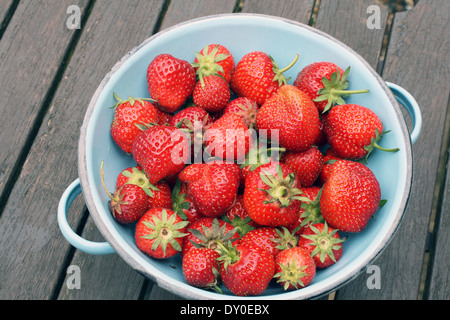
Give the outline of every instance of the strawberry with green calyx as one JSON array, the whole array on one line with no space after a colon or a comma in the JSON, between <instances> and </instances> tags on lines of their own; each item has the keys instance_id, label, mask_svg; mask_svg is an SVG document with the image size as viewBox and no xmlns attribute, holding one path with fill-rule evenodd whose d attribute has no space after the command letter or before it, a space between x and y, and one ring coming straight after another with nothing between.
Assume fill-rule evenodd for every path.
<instances>
[{"instance_id":1,"label":"strawberry with green calyx","mask_svg":"<svg viewBox=\"0 0 450 320\"><path fill-rule=\"evenodd\" d=\"M248 128L252 129L256 127L256 115L259 108L257 104L254 100L244 97L239 97L229 102L223 111L223 114L230 113L234 113L241 117Z\"/></svg>"},{"instance_id":2,"label":"strawberry with green calyx","mask_svg":"<svg viewBox=\"0 0 450 320\"><path fill-rule=\"evenodd\" d=\"M297 236L303 233L311 224L320 223L325 221L321 214L320 207L320 198L322 189L316 186L304 188L305 187L300 188L303 193L303 197L299 214L298 220L287 228Z\"/></svg>"},{"instance_id":3,"label":"strawberry with green calyx","mask_svg":"<svg viewBox=\"0 0 450 320\"><path fill-rule=\"evenodd\" d=\"M211 44L206 46L199 52L195 52L195 57L194 61L191 65L193 66L197 77L203 86L204 81L204 77L211 75L218 75L222 77L228 84L231 80L231 77L235 69L235 64L234 59L232 55L228 49L224 46L219 44Z\"/></svg>"},{"instance_id":4,"label":"strawberry with green calyx","mask_svg":"<svg viewBox=\"0 0 450 320\"><path fill-rule=\"evenodd\" d=\"M248 175L245 181L244 199L244 203L250 218L257 223L264 226L289 226L297 220L302 198L298 183L292 170L280 163L271 162L259 167Z\"/></svg>"},{"instance_id":5,"label":"strawberry with green calyx","mask_svg":"<svg viewBox=\"0 0 450 320\"><path fill-rule=\"evenodd\" d=\"M237 96L250 98L258 103L258 105L263 105L265 101L275 93L277 92L280 87L286 84L289 79L286 79L283 73L292 67L297 61L299 56L297 54L292 62L287 67L280 69L272 57L265 53L260 51L254 51L244 55L237 65L234 73L233 73L230 85L232 90Z\"/></svg>"},{"instance_id":6,"label":"strawberry with green calyx","mask_svg":"<svg viewBox=\"0 0 450 320\"><path fill-rule=\"evenodd\" d=\"M398 148L389 149L380 147L378 143L384 134L390 131L384 132L382 122L376 113L367 107L355 104L344 104L332 108L324 119L324 131L330 146L338 157L355 161L364 158L365 162L373 150L378 149L387 152L395 152L399 150Z\"/></svg>"},{"instance_id":7,"label":"strawberry with green calyx","mask_svg":"<svg viewBox=\"0 0 450 320\"><path fill-rule=\"evenodd\" d=\"M265 291L274 275L275 269L275 263L273 257L265 250L254 245L247 245L239 244L235 246L229 243L224 244L218 243L222 255L218 259L221 264L221 268L220 273L223 284L228 289L234 294L239 296L260 295Z\"/></svg>"},{"instance_id":8,"label":"strawberry with green calyx","mask_svg":"<svg viewBox=\"0 0 450 320\"><path fill-rule=\"evenodd\" d=\"M227 105L229 101L231 96L231 92L228 83L221 77L217 75L210 75L205 77L204 76L202 82L198 81L194 88L193 95L193 101L195 105L204 108L206 111L216 113L222 111Z\"/></svg>"},{"instance_id":9,"label":"strawberry with green calyx","mask_svg":"<svg viewBox=\"0 0 450 320\"><path fill-rule=\"evenodd\" d=\"M129 155L131 153L132 143L141 132L143 125L150 123L157 123L158 115L156 107L151 103L152 99L138 98L134 98L130 96L128 100L124 100L118 97L116 93L113 93L114 97L118 102L113 106L114 110L113 118L110 129L112 138L121 149Z\"/></svg>"},{"instance_id":10,"label":"strawberry with green calyx","mask_svg":"<svg viewBox=\"0 0 450 320\"><path fill-rule=\"evenodd\" d=\"M314 102L320 113L325 113L326 112L335 105L345 104L344 98L352 94L366 93L370 90L347 90L349 85L347 79L350 72L350 66L344 71L334 63L330 62L316 62L307 66L298 74L296 79L293 84L295 86L309 95L309 96Z\"/></svg>"},{"instance_id":11,"label":"strawberry with green calyx","mask_svg":"<svg viewBox=\"0 0 450 320\"><path fill-rule=\"evenodd\" d=\"M210 248L214 250L218 250L218 242L222 243L225 242L230 241L234 244L239 243L240 237L236 229L229 223L217 218L203 217L189 224L187 231L188 235L183 240L183 246L181 254L183 256L194 247L198 248L203 247Z\"/></svg>"},{"instance_id":12,"label":"strawberry with green calyx","mask_svg":"<svg viewBox=\"0 0 450 320\"><path fill-rule=\"evenodd\" d=\"M276 271L274 278L278 278L277 282L286 290L299 289L308 286L314 278L316 273L316 267L313 259L309 253L305 249L296 246L282 251L277 255L275 260L276 266Z\"/></svg>"},{"instance_id":13,"label":"strawberry with green calyx","mask_svg":"<svg viewBox=\"0 0 450 320\"><path fill-rule=\"evenodd\" d=\"M182 250L182 239L186 236L185 229L189 222L187 221L183 221L174 211L163 208L153 208L146 211L136 225L135 236L135 243L140 250L146 254L154 258L161 259L172 257Z\"/></svg>"},{"instance_id":14,"label":"strawberry with green calyx","mask_svg":"<svg viewBox=\"0 0 450 320\"><path fill-rule=\"evenodd\" d=\"M328 178L323 187L322 193L320 197L320 207L321 213L328 225L343 232L359 232L365 229L374 213L378 210L381 199L381 192L380 185L375 175L368 167L361 163L348 160L338 160L331 167Z\"/></svg>"},{"instance_id":15,"label":"strawberry with green calyx","mask_svg":"<svg viewBox=\"0 0 450 320\"><path fill-rule=\"evenodd\" d=\"M212 249L208 248L193 248L182 258L182 268L183 274L186 280L190 285L204 289L211 289L219 293L223 293L218 284L218 279L220 276L220 267L217 260L220 256L219 253Z\"/></svg>"},{"instance_id":16,"label":"strawberry with green calyx","mask_svg":"<svg viewBox=\"0 0 450 320\"><path fill-rule=\"evenodd\" d=\"M142 167L138 165L138 166L129 167L121 171L118 176L116 182L116 190L123 186L127 184L133 184L141 187L149 197L154 197L154 191L159 191L159 189L154 185L150 183Z\"/></svg>"},{"instance_id":17,"label":"strawberry with green calyx","mask_svg":"<svg viewBox=\"0 0 450 320\"><path fill-rule=\"evenodd\" d=\"M259 227L248 215L247 211L244 204L243 195L238 193L235 203L230 209L226 211L222 217L223 220L229 223L234 226L241 237L250 231L258 227Z\"/></svg>"},{"instance_id":18,"label":"strawberry with green calyx","mask_svg":"<svg viewBox=\"0 0 450 320\"><path fill-rule=\"evenodd\" d=\"M104 173L103 166L104 162L102 162L100 170L101 172L101 179L103 188L110 199L109 206L111 213L116 221L122 224L129 224L137 221L141 218L145 211L147 211L150 205L149 199L150 199L142 187L134 184L125 184L116 189L114 195L110 194L106 187L104 179Z\"/></svg>"},{"instance_id":19,"label":"strawberry with green calyx","mask_svg":"<svg viewBox=\"0 0 450 320\"><path fill-rule=\"evenodd\" d=\"M342 243L346 240L340 237L338 230L331 227L326 223L319 223L311 225L303 232L297 245L307 250L313 258L317 269L323 269L337 262L341 258L343 251Z\"/></svg>"}]
</instances>

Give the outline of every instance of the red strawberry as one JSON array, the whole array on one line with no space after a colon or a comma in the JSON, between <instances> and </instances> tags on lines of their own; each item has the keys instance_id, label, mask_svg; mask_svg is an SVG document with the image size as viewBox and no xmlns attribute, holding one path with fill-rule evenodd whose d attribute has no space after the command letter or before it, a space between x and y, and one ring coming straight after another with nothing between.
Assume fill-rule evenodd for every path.
<instances>
[{"instance_id":1,"label":"red strawberry","mask_svg":"<svg viewBox=\"0 0 450 320\"><path fill-rule=\"evenodd\" d=\"M300 152L295 152L289 151L284 153L280 161L284 163L288 167L294 171L299 182L302 187L311 187L317 179L322 171L323 163L323 156L320 150L317 147L313 146L308 149L304 151Z\"/></svg>"},{"instance_id":2,"label":"red strawberry","mask_svg":"<svg viewBox=\"0 0 450 320\"><path fill-rule=\"evenodd\" d=\"M345 240L340 237L338 230L330 227L325 223L318 223L310 226L303 232L299 239L298 246L307 250L313 258L317 269L323 269L337 262L341 258L343 250L342 244Z\"/></svg>"},{"instance_id":3,"label":"red strawberry","mask_svg":"<svg viewBox=\"0 0 450 320\"><path fill-rule=\"evenodd\" d=\"M251 136L250 132L241 118L237 114L228 113L221 117L210 126L204 135L205 151L214 157L220 160L243 160L248 152L250 147L251 140Z\"/></svg>"},{"instance_id":4,"label":"red strawberry","mask_svg":"<svg viewBox=\"0 0 450 320\"><path fill-rule=\"evenodd\" d=\"M250 219L244 205L243 194L238 194L234 205L228 210L224 213L223 220L228 222L234 226L241 237L250 231L260 226Z\"/></svg>"},{"instance_id":5,"label":"red strawberry","mask_svg":"<svg viewBox=\"0 0 450 320\"><path fill-rule=\"evenodd\" d=\"M192 65L200 81L205 77L216 74L222 76L228 84L231 80L231 77L235 69L235 64L234 59L232 55L228 49L224 46L219 44L209 44L203 48L200 52L196 52L196 57Z\"/></svg>"},{"instance_id":6,"label":"red strawberry","mask_svg":"<svg viewBox=\"0 0 450 320\"><path fill-rule=\"evenodd\" d=\"M239 97L231 101L230 101L223 111L223 114L232 113L236 114L241 117L245 124L249 129L255 128L256 124L256 115L259 108L258 107L257 102L249 98L243 97Z\"/></svg>"},{"instance_id":7,"label":"red strawberry","mask_svg":"<svg viewBox=\"0 0 450 320\"><path fill-rule=\"evenodd\" d=\"M129 224L138 221L141 217L149 208L149 196L142 187L134 184L125 184L116 189L114 195L110 194L107 189L104 180L103 161L101 167L101 178L103 187L105 191L110 199L109 204L110 210L115 220L123 224Z\"/></svg>"},{"instance_id":8,"label":"red strawberry","mask_svg":"<svg viewBox=\"0 0 450 320\"><path fill-rule=\"evenodd\" d=\"M275 263L273 257L265 250L259 247L252 245L243 245L239 244L235 246L228 246L220 245L223 253L219 259L222 263L220 272L223 283L233 294L240 296L257 295L261 294L265 291L275 272Z\"/></svg>"},{"instance_id":9,"label":"red strawberry","mask_svg":"<svg viewBox=\"0 0 450 320\"><path fill-rule=\"evenodd\" d=\"M233 163L205 163L201 164L191 164L178 174L181 182L186 184L186 193L191 196L198 210L204 215L210 217L219 217L233 205L236 199L239 183L239 177L240 173L239 166Z\"/></svg>"},{"instance_id":10,"label":"red strawberry","mask_svg":"<svg viewBox=\"0 0 450 320\"><path fill-rule=\"evenodd\" d=\"M301 192L298 188L298 183L293 172L283 164L271 162L265 165L260 166L248 175L245 181L244 204L250 218L257 223L264 226L289 226L297 220L301 203L298 197Z\"/></svg>"},{"instance_id":11,"label":"red strawberry","mask_svg":"<svg viewBox=\"0 0 450 320\"><path fill-rule=\"evenodd\" d=\"M182 239L188 234L184 233L188 221L183 221L174 211L163 208L153 208L146 211L136 225L135 236L135 243L140 250L146 254L154 258L161 259L172 257L181 251Z\"/></svg>"},{"instance_id":12,"label":"red strawberry","mask_svg":"<svg viewBox=\"0 0 450 320\"><path fill-rule=\"evenodd\" d=\"M177 179L173 188L172 193L172 198L173 210L181 217L185 220L190 220L188 221L193 222L203 217L203 216L198 210L195 205L191 196L186 194L185 188L186 189L185 185L180 183L179 179Z\"/></svg>"},{"instance_id":13,"label":"red strawberry","mask_svg":"<svg viewBox=\"0 0 450 320\"><path fill-rule=\"evenodd\" d=\"M325 152L324 156L323 157L323 165L322 170L317 181L321 184L325 183L328 177L329 171L331 167L336 160L342 160L342 158L336 155L332 148L328 148Z\"/></svg>"},{"instance_id":14,"label":"red strawberry","mask_svg":"<svg viewBox=\"0 0 450 320\"><path fill-rule=\"evenodd\" d=\"M383 132L383 126L381 121L375 112L365 107L354 104L347 104L334 107L324 119L324 131L330 146L339 157L346 159L355 160L363 158L367 159L372 151L376 148L385 151L394 152L399 149L386 149L379 146L378 143L385 132Z\"/></svg>"},{"instance_id":15,"label":"red strawberry","mask_svg":"<svg viewBox=\"0 0 450 320\"><path fill-rule=\"evenodd\" d=\"M249 98L261 105L271 96L278 91L281 86L288 82L283 73L295 64L298 58L297 54L293 62L283 69L280 70L278 66L270 56L263 52L255 51L244 55L237 65L231 80L231 89L236 95Z\"/></svg>"},{"instance_id":16,"label":"red strawberry","mask_svg":"<svg viewBox=\"0 0 450 320\"><path fill-rule=\"evenodd\" d=\"M205 109L206 111L211 112L219 112L223 110L226 106L230 100L231 94L228 83L221 77L216 75L210 75L203 78L203 82L198 81L194 88L193 95L193 100L194 104Z\"/></svg>"},{"instance_id":17,"label":"red strawberry","mask_svg":"<svg viewBox=\"0 0 450 320\"><path fill-rule=\"evenodd\" d=\"M169 209L173 210L172 197L172 191L168 183L164 181L160 181L154 185L158 189L153 192L153 197L150 197L149 201L150 203L150 207L156 207Z\"/></svg>"},{"instance_id":18,"label":"red strawberry","mask_svg":"<svg viewBox=\"0 0 450 320\"><path fill-rule=\"evenodd\" d=\"M145 127L148 124L157 122L157 110L152 103L148 101L150 99L140 99L131 97L127 100L121 100L114 92L114 98L118 101L114 106L115 110L113 120L111 124L111 135L113 139L121 149L127 153L131 153L132 143Z\"/></svg>"},{"instance_id":19,"label":"red strawberry","mask_svg":"<svg viewBox=\"0 0 450 320\"><path fill-rule=\"evenodd\" d=\"M175 127L163 125L158 125L149 128L141 133L135 140L133 144L132 151L133 156L136 162L142 166L150 182L155 183L163 179L178 174L184 168L189 156L189 148L188 139L184 133L179 129Z\"/></svg>"},{"instance_id":20,"label":"red strawberry","mask_svg":"<svg viewBox=\"0 0 450 320\"><path fill-rule=\"evenodd\" d=\"M324 222L324 218L321 214L320 208L320 204L321 188L315 186L311 186L313 187L300 188L303 194L302 197L298 220L288 227L290 232L295 232L297 236L301 234L312 224Z\"/></svg>"},{"instance_id":21,"label":"red strawberry","mask_svg":"<svg viewBox=\"0 0 450 320\"><path fill-rule=\"evenodd\" d=\"M277 254L283 250L288 248L297 246L298 238L291 234L288 229L284 228L284 233L277 228L271 227L262 227L253 230L244 235L241 240L240 244L248 245L251 244L259 247L269 252L275 260Z\"/></svg>"},{"instance_id":22,"label":"red strawberry","mask_svg":"<svg viewBox=\"0 0 450 320\"><path fill-rule=\"evenodd\" d=\"M342 97L346 97L351 94L362 93L368 92L368 90L347 90L348 86L347 78L350 72L350 66L344 71L334 63L330 62L316 62L307 66L298 74L296 79L293 84L308 95L314 102L320 113L328 111L334 104L344 104L345 102Z\"/></svg>"},{"instance_id":23,"label":"red strawberry","mask_svg":"<svg viewBox=\"0 0 450 320\"><path fill-rule=\"evenodd\" d=\"M157 109L157 113L158 113L156 124L163 125L169 124L171 119L173 116L172 114L165 112L159 109Z\"/></svg>"},{"instance_id":24,"label":"red strawberry","mask_svg":"<svg viewBox=\"0 0 450 320\"><path fill-rule=\"evenodd\" d=\"M190 63L184 60L176 58L169 54L160 54L153 59L149 65L147 71L147 82L150 95L165 112L173 113L179 109L193 92L196 81L195 72Z\"/></svg>"},{"instance_id":25,"label":"red strawberry","mask_svg":"<svg viewBox=\"0 0 450 320\"><path fill-rule=\"evenodd\" d=\"M324 184L320 200L320 204L321 214L330 227L336 228L344 232L359 232L364 229L372 216L377 210L380 204L381 196L380 185L372 171L364 164L347 160L339 160L332 165L327 181Z\"/></svg>"},{"instance_id":26,"label":"red strawberry","mask_svg":"<svg viewBox=\"0 0 450 320\"><path fill-rule=\"evenodd\" d=\"M204 108L197 106L190 106L180 111L171 118L169 124L173 126L177 126L182 120L183 121L180 128L184 129L188 129L193 131L194 124L197 123L205 128L214 122L212 119Z\"/></svg>"},{"instance_id":27,"label":"red strawberry","mask_svg":"<svg viewBox=\"0 0 450 320\"><path fill-rule=\"evenodd\" d=\"M220 268L216 259L220 257L219 253L212 249L208 248L193 248L182 258L182 269L184 277L189 284L193 286L205 289L213 289L221 293L221 289L217 286L217 279L220 275Z\"/></svg>"},{"instance_id":28,"label":"red strawberry","mask_svg":"<svg viewBox=\"0 0 450 320\"><path fill-rule=\"evenodd\" d=\"M233 244L237 244L240 238L236 228L235 228L230 224L222 220L217 218L203 217L189 224L187 228L187 235L183 240L183 246L181 254L183 256L190 250L195 247L204 247L213 249L218 251L218 243L223 243L231 240Z\"/></svg>"},{"instance_id":29,"label":"red strawberry","mask_svg":"<svg viewBox=\"0 0 450 320\"><path fill-rule=\"evenodd\" d=\"M275 261L276 265L276 274L273 276L278 279L277 281L285 290L294 289L299 289L308 286L314 278L316 273L316 267L314 261L309 253L305 249L298 247L294 247L282 251L278 254Z\"/></svg>"},{"instance_id":30,"label":"red strawberry","mask_svg":"<svg viewBox=\"0 0 450 320\"><path fill-rule=\"evenodd\" d=\"M311 99L304 93L294 86L288 85L283 85L280 89L263 104L258 112L256 121L258 129L267 129L268 138L273 140L278 137L278 142L280 146L292 151L303 151L311 147L318 137L320 133L319 128L320 120L318 111Z\"/></svg>"}]
</instances>

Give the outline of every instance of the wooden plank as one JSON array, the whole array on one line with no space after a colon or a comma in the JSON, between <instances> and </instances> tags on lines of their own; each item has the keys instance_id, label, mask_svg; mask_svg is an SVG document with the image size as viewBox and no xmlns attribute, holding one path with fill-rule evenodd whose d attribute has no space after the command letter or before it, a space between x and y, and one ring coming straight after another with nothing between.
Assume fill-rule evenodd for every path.
<instances>
[{"instance_id":1,"label":"wooden plank","mask_svg":"<svg viewBox=\"0 0 450 320\"><path fill-rule=\"evenodd\" d=\"M7 0L0 2L0 40L10 20L11 16L17 5L17 1L15 0Z\"/></svg>"},{"instance_id":2,"label":"wooden plank","mask_svg":"<svg viewBox=\"0 0 450 320\"><path fill-rule=\"evenodd\" d=\"M39 131L32 146L1 218L0 231L0 244L2 248L0 255L1 266L0 279L0 297L7 299L48 299L54 297L53 290L58 289L60 273L63 279L66 272L65 265L70 246L61 234L56 221L57 205L63 191L77 176L77 154L79 131L90 99L102 79L115 63L130 50L151 35L164 1L158 0L137 2L133 0L117 1L100 0L96 3L74 51ZM84 291L63 293L64 298L110 297L104 288L98 287L98 275L104 270L111 270L117 263L118 258L113 255L99 259L95 256L88 256L84 259L78 257L78 251L73 261L89 267L82 270ZM132 290L121 281L130 281L131 277L135 277L133 283L140 285L142 277L128 267L122 267L120 263L111 275L111 281L115 280L114 293L116 297L124 297ZM82 202L78 205L73 205L71 215L76 216L75 222L79 221L80 215L84 210ZM62 13L64 19L56 26L60 29L65 29L66 6ZM50 14L48 18L57 21L61 17ZM16 32L18 38L26 36ZM86 238L90 239L90 232L86 232ZM16 120L16 126L20 128L20 122ZM34 12L36 8L27 8Z\"/></svg>"},{"instance_id":3,"label":"wooden plank","mask_svg":"<svg viewBox=\"0 0 450 320\"><path fill-rule=\"evenodd\" d=\"M291 0L274 1L268 0L245 0L243 5L242 12L251 13L265 14L269 15L278 16L289 19L294 20L306 24L310 22L311 13L314 6L314 1L312 0L293 1Z\"/></svg>"},{"instance_id":4,"label":"wooden plank","mask_svg":"<svg viewBox=\"0 0 450 320\"><path fill-rule=\"evenodd\" d=\"M396 14L387 54L383 75L386 80L396 83L410 92L417 100L422 109L423 127L420 137L413 147L414 159L413 167L414 179L409 202L400 228L389 246L374 264L380 267L381 275L381 290L369 290L366 285L367 275L364 274L336 294L338 299L418 299L421 273L430 216L432 208L440 148L443 140L445 115L448 104L449 90L448 85L449 81L448 38L446 33L441 30L448 30L448 15L450 11L450 3L445 0L421 0L412 10ZM448 259L445 268L448 273Z\"/></svg>"},{"instance_id":5,"label":"wooden plank","mask_svg":"<svg viewBox=\"0 0 450 320\"><path fill-rule=\"evenodd\" d=\"M2 114L2 129L0 133L0 191L0 207L4 205L5 193L5 188L11 176L15 174L15 165L21 162L21 152L27 142L34 137L29 135L36 122L40 120L39 115L45 99L64 57L65 51L73 36L74 32L65 27L68 16L66 10L69 5L78 5L83 11L86 6L88 0L63 0L57 5L51 0L39 1L26 0L20 2L0 42L0 73L4 76L0 77L0 96L2 100L0 107L0 114Z\"/></svg>"}]
</instances>

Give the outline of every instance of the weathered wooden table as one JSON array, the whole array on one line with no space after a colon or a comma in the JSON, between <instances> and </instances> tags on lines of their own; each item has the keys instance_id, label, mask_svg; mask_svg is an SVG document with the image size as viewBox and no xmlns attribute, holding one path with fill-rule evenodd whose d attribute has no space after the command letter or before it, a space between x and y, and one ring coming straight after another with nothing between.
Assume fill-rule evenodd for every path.
<instances>
[{"instance_id":1,"label":"weathered wooden table","mask_svg":"<svg viewBox=\"0 0 450 320\"><path fill-rule=\"evenodd\" d=\"M417 99L423 113L423 130L414 147L414 180L409 203L402 223L395 237L383 253L374 263L380 270L381 288L374 288L367 284L371 274L364 272L349 284L330 295L329 299L450 299L450 175L447 171L449 138L449 76L450 0L420 0L414 8L401 12L392 12L375 0L142 0L0 0L0 6L0 261L0 299L63 300L92 299L177 299L175 295L161 289L129 267L118 255L93 256L76 250L64 239L57 225L56 213L58 202L64 190L77 176L77 152L79 132L90 98L103 77L118 60L135 46L158 31L189 19L213 14L239 12L261 13L289 18L309 25L328 33L347 44L363 56L384 79L404 87ZM80 196L69 210L70 224L84 237L91 240L102 240ZM71 266L78 266L82 272L81 289L67 286ZM77 9L80 13L80 28L77 28Z\"/></svg>"}]
</instances>

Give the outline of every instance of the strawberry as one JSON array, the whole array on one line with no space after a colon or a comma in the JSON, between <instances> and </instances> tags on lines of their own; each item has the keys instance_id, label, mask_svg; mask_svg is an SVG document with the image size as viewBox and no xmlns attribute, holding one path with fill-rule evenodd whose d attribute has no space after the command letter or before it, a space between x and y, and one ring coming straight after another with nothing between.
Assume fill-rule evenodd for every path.
<instances>
[{"instance_id":1,"label":"strawberry","mask_svg":"<svg viewBox=\"0 0 450 320\"><path fill-rule=\"evenodd\" d=\"M240 244L248 245L251 244L259 247L269 252L275 260L277 254L283 250L288 248L297 246L298 238L289 232L289 230L283 227L284 233L277 228L271 227L261 227L250 231L241 238Z\"/></svg>"},{"instance_id":2,"label":"strawberry","mask_svg":"<svg viewBox=\"0 0 450 320\"><path fill-rule=\"evenodd\" d=\"M339 160L332 165L327 181L324 184L320 200L320 207L321 213L328 225L344 232L360 232L366 227L371 217L377 210L380 204L381 196L380 185L372 171L368 167L361 163L348 160Z\"/></svg>"},{"instance_id":3,"label":"strawberry","mask_svg":"<svg viewBox=\"0 0 450 320\"><path fill-rule=\"evenodd\" d=\"M233 206L228 210L224 213L223 220L233 225L237 230L237 231L241 237L250 231L260 226L253 221L249 217L247 211L244 204L243 196L242 194L238 194L235 202Z\"/></svg>"},{"instance_id":4,"label":"strawberry","mask_svg":"<svg viewBox=\"0 0 450 320\"><path fill-rule=\"evenodd\" d=\"M284 153L280 161L284 163L288 167L295 172L296 176L302 187L311 187L317 179L322 171L323 163L323 156L320 150L317 147L313 146L302 152L295 152L289 151Z\"/></svg>"},{"instance_id":5,"label":"strawberry","mask_svg":"<svg viewBox=\"0 0 450 320\"><path fill-rule=\"evenodd\" d=\"M388 149L380 147L378 143L385 132L383 132L383 125L376 113L366 107L354 104L346 104L334 107L324 119L324 131L330 146L339 157L346 159L355 160L365 158L366 160L375 148L385 151L392 152L398 151L398 148Z\"/></svg>"},{"instance_id":6,"label":"strawberry","mask_svg":"<svg viewBox=\"0 0 450 320\"><path fill-rule=\"evenodd\" d=\"M148 209L150 205L149 200L149 196L141 186L133 184L125 184L116 189L114 195L111 195L107 189L104 180L103 161L101 167L101 180L104 189L110 199L109 204L110 210L115 220L123 224L129 224L138 221Z\"/></svg>"},{"instance_id":7,"label":"strawberry","mask_svg":"<svg viewBox=\"0 0 450 320\"><path fill-rule=\"evenodd\" d=\"M236 114L241 117L245 125L250 129L255 128L256 124L256 115L259 108L256 102L249 98L243 97L239 97L229 102L223 111L223 115L227 113L232 113Z\"/></svg>"},{"instance_id":8,"label":"strawberry","mask_svg":"<svg viewBox=\"0 0 450 320\"><path fill-rule=\"evenodd\" d=\"M232 91L238 96L250 98L258 103L258 105L262 105L268 98L278 91L281 86L287 83L288 79L286 79L283 73L295 64L298 58L297 54L295 58L288 66L280 70L278 66L274 61L272 57L265 53L260 51L254 51L244 55L237 65L230 84Z\"/></svg>"},{"instance_id":9,"label":"strawberry","mask_svg":"<svg viewBox=\"0 0 450 320\"><path fill-rule=\"evenodd\" d=\"M203 247L212 249L218 251L218 243L223 243L229 241L236 245L240 239L237 229L227 222L221 219L207 217L203 217L190 223L187 228L187 235L183 240L183 245L181 255L183 256L194 247Z\"/></svg>"},{"instance_id":10,"label":"strawberry","mask_svg":"<svg viewBox=\"0 0 450 320\"><path fill-rule=\"evenodd\" d=\"M219 112L223 110L226 106L230 100L231 94L228 83L221 77L216 75L210 75L205 77L204 76L202 82L198 81L195 86L193 93L193 100L194 104L205 109L206 111L211 112Z\"/></svg>"},{"instance_id":11,"label":"strawberry","mask_svg":"<svg viewBox=\"0 0 450 320\"><path fill-rule=\"evenodd\" d=\"M318 182L323 185L327 179L328 177L329 171L333 163L337 160L342 160L342 158L336 155L332 148L327 148L323 157L323 166L318 178Z\"/></svg>"},{"instance_id":12,"label":"strawberry","mask_svg":"<svg viewBox=\"0 0 450 320\"><path fill-rule=\"evenodd\" d=\"M234 294L240 296L257 295L261 294L265 291L275 272L275 263L273 257L265 250L259 247L252 245L245 245L239 244L235 246L219 244L222 254L218 259L221 261L221 269L220 273L224 286Z\"/></svg>"},{"instance_id":13,"label":"strawberry","mask_svg":"<svg viewBox=\"0 0 450 320\"><path fill-rule=\"evenodd\" d=\"M163 125L169 124L173 116L172 114L165 112L159 109L157 109L157 113L158 113L156 124Z\"/></svg>"},{"instance_id":14,"label":"strawberry","mask_svg":"<svg viewBox=\"0 0 450 320\"><path fill-rule=\"evenodd\" d=\"M135 140L132 147L132 154L136 162L142 166L151 184L155 183L165 178L178 174L184 168L189 156L189 148L188 139L184 133L179 129L175 127L163 125L156 125L142 132Z\"/></svg>"},{"instance_id":15,"label":"strawberry","mask_svg":"<svg viewBox=\"0 0 450 320\"><path fill-rule=\"evenodd\" d=\"M212 249L208 248L193 248L182 258L182 269L184 277L189 284L193 286L205 289L213 289L221 294L222 292L218 285L218 278L220 275L220 268L216 259L220 257L219 253Z\"/></svg>"},{"instance_id":16,"label":"strawberry","mask_svg":"<svg viewBox=\"0 0 450 320\"><path fill-rule=\"evenodd\" d=\"M245 157L249 150L251 141L251 134L242 119L242 118L235 114L229 113L221 117L212 124L204 134L205 152L209 153L212 156L219 160L235 160L242 161Z\"/></svg>"},{"instance_id":17,"label":"strawberry","mask_svg":"<svg viewBox=\"0 0 450 320\"><path fill-rule=\"evenodd\" d=\"M279 145L291 151L303 151L311 147L318 137L320 133L319 128L320 120L318 111L311 99L304 93L294 86L288 85L283 85L280 89L263 104L257 114L256 123L259 130L266 129L268 138L272 140L278 138Z\"/></svg>"},{"instance_id":18,"label":"strawberry","mask_svg":"<svg viewBox=\"0 0 450 320\"><path fill-rule=\"evenodd\" d=\"M224 45L218 44L209 44L203 48L200 52L195 53L196 56L192 65L200 82L202 82L204 78L210 75L218 75L224 78L227 83L231 82L231 77L235 69L235 64L234 59L232 55L228 49Z\"/></svg>"},{"instance_id":19,"label":"strawberry","mask_svg":"<svg viewBox=\"0 0 450 320\"><path fill-rule=\"evenodd\" d=\"M197 123L204 128L208 128L207 127L214 122L211 117L205 109L201 107L195 105L186 108L180 111L172 117L169 123L172 126L176 126L182 121L180 128L183 129L188 129L194 132L194 125Z\"/></svg>"},{"instance_id":20,"label":"strawberry","mask_svg":"<svg viewBox=\"0 0 450 320\"><path fill-rule=\"evenodd\" d=\"M308 95L314 102L319 112L323 113L328 111L334 104L346 104L342 97L346 97L351 94L364 93L368 92L368 90L347 90L349 85L347 79L350 72L350 66L344 71L334 63L325 61L321 61L310 64L301 70L293 84Z\"/></svg>"},{"instance_id":21,"label":"strawberry","mask_svg":"<svg viewBox=\"0 0 450 320\"><path fill-rule=\"evenodd\" d=\"M164 259L172 257L181 251L182 238L187 235L184 231L188 221L183 221L174 211L163 208L153 208L146 211L136 224L135 235L135 243L140 250L151 257L159 259Z\"/></svg>"},{"instance_id":22,"label":"strawberry","mask_svg":"<svg viewBox=\"0 0 450 320\"><path fill-rule=\"evenodd\" d=\"M250 218L257 223L264 226L289 226L297 220L301 203L298 196L302 193L298 187L298 183L293 172L283 164L271 162L267 164L260 166L248 175L245 181L244 204Z\"/></svg>"},{"instance_id":23,"label":"strawberry","mask_svg":"<svg viewBox=\"0 0 450 320\"><path fill-rule=\"evenodd\" d=\"M196 81L195 71L188 61L176 58L169 54L159 54L150 63L147 70L147 80L148 88L151 98L156 101L159 107L164 111L169 113L173 113L179 109L193 92Z\"/></svg>"},{"instance_id":24,"label":"strawberry","mask_svg":"<svg viewBox=\"0 0 450 320\"><path fill-rule=\"evenodd\" d=\"M288 227L290 232L294 232L296 236L301 234L312 224L325 222L321 213L320 208L320 198L322 190L316 186L310 187L303 187L299 189L303 192L298 220Z\"/></svg>"},{"instance_id":25,"label":"strawberry","mask_svg":"<svg viewBox=\"0 0 450 320\"><path fill-rule=\"evenodd\" d=\"M219 217L233 205L236 199L239 183L239 177L240 173L239 166L233 163L204 163L200 164L194 164L187 166L184 170L180 172L178 176L181 182L186 184L186 193L192 197L195 204L199 211L204 215L210 217Z\"/></svg>"},{"instance_id":26,"label":"strawberry","mask_svg":"<svg viewBox=\"0 0 450 320\"><path fill-rule=\"evenodd\" d=\"M157 119L157 110L153 104L146 99L142 99L130 97L128 100L123 100L114 93L114 97L118 101L114 106L115 109L113 119L111 125L111 135L113 139L120 148L130 155L133 142L142 131L143 126L150 123L156 123Z\"/></svg>"},{"instance_id":27,"label":"strawberry","mask_svg":"<svg viewBox=\"0 0 450 320\"><path fill-rule=\"evenodd\" d=\"M307 250L313 258L317 269L324 269L337 262L341 258L343 250L342 244L345 240L340 237L338 230L330 227L325 223L318 223L310 226L303 232L297 245Z\"/></svg>"},{"instance_id":28,"label":"strawberry","mask_svg":"<svg viewBox=\"0 0 450 320\"><path fill-rule=\"evenodd\" d=\"M178 178L177 179L172 190L172 201L173 209L182 219L190 221L188 222L193 222L203 217L203 216L198 210L195 205L191 196L186 194L186 188L184 184L182 185Z\"/></svg>"},{"instance_id":29,"label":"strawberry","mask_svg":"<svg viewBox=\"0 0 450 320\"><path fill-rule=\"evenodd\" d=\"M298 289L308 286L314 278L316 273L316 267L313 259L309 253L304 249L300 247L293 247L282 251L278 254L275 260L276 266L276 271L274 278L278 279L277 281L285 290Z\"/></svg>"}]
</instances>

